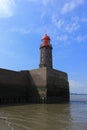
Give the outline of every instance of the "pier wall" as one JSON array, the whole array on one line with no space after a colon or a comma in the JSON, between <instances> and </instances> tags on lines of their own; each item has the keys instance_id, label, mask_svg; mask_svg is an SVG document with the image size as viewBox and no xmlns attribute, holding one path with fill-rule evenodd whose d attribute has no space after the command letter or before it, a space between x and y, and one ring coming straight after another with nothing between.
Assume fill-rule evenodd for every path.
<instances>
[{"instance_id":1,"label":"pier wall","mask_svg":"<svg viewBox=\"0 0 87 130\"><path fill-rule=\"evenodd\" d=\"M42 67L42 68L31 70L24 71L20 71L18 72L4 69L0 69L0 101L1 105L3 103L56 103L65 101L69 101L69 88L68 77L66 73L64 72L49 68L45 67Z\"/></svg>"}]
</instances>

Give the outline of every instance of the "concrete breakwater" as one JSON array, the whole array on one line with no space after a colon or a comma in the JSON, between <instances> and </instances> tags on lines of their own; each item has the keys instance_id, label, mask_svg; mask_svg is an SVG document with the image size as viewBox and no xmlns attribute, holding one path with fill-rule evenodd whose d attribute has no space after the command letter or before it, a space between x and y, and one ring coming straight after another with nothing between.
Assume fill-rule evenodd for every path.
<instances>
[{"instance_id":1,"label":"concrete breakwater","mask_svg":"<svg viewBox=\"0 0 87 130\"><path fill-rule=\"evenodd\" d=\"M23 71L17 72L8 70L0 69L0 103L27 103L25 102L34 103L57 103L63 101L69 101L69 85L67 80L67 74L63 72L58 71L50 68L43 67L43 68L27 71Z\"/></svg>"}]
</instances>

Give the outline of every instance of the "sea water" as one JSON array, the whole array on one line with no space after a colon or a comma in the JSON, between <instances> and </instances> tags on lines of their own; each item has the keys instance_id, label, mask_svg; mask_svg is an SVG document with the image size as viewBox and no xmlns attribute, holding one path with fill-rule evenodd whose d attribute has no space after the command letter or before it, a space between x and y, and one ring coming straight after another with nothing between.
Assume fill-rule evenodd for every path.
<instances>
[{"instance_id":1,"label":"sea water","mask_svg":"<svg viewBox=\"0 0 87 130\"><path fill-rule=\"evenodd\" d=\"M70 99L70 103L68 104L32 104L26 105L8 106L0 106L0 130L87 130L87 95L71 95Z\"/></svg>"}]
</instances>

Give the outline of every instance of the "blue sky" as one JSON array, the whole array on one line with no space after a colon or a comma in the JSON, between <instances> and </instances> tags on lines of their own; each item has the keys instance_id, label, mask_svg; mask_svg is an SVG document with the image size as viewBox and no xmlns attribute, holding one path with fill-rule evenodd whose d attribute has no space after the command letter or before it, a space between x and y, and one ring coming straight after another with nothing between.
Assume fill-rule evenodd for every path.
<instances>
[{"instance_id":1,"label":"blue sky","mask_svg":"<svg viewBox=\"0 0 87 130\"><path fill-rule=\"evenodd\" d=\"M51 37L51 41L53 48L53 67L56 69L64 71L68 73L70 86L70 90L71 92L80 93L87 93L87 39L87 0L34 0L0 0L0 68L3 68L17 71L34 69L39 67L40 58L39 49L41 43L41 39L44 34L46 33Z\"/></svg>"}]
</instances>

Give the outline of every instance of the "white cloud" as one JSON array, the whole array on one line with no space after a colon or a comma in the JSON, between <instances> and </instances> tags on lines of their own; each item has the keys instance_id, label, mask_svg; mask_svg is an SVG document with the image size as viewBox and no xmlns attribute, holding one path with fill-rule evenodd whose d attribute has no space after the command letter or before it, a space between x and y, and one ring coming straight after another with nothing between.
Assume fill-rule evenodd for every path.
<instances>
[{"instance_id":1,"label":"white cloud","mask_svg":"<svg viewBox=\"0 0 87 130\"><path fill-rule=\"evenodd\" d=\"M81 84L74 80L69 80L69 84L71 88L78 87L80 85L81 87Z\"/></svg>"},{"instance_id":2,"label":"white cloud","mask_svg":"<svg viewBox=\"0 0 87 130\"><path fill-rule=\"evenodd\" d=\"M54 15L52 18L52 21L57 28L60 29L64 24L64 20L60 19L57 19Z\"/></svg>"},{"instance_id":3,"label":"white cloud","mask_svg":"<svg viewBox=\"0 0 87 130\"><path fill-rule=\"evenodd\" d=\"M38 0L27 0L30 2L38 2Z\"/></svg>"},{"instance_id":4,"label":"white cloud","mask_svg":"<svg viewBox=\"0 0 87 130\"><path fill-rule=\"evenodd\" d=\"M65 4L62 9L61 12L63 14L67 13L73 10L80 5L84 3L84 0L72 0L72 1L65 3Z\"/></svg>"},{"instance_id":5,"label":"white cloud","mask_svg":"<svg viewBox=\"0 0 87 130\"><path fill-rule=\"evenodd\" d=\"M45 6L47 6L50 2L50 4L54 4L54 0L27 0L30 2L36 2L40 3Z\"/></svg>"},{"instance_id":6,"label":"white cloud","mask_svg":"<svg viewBox=\"0 0 87 130\"><path fill-rule=\"evenodd\" d=\"M66 23L65 27L65 31L68 31L66 32L71 33L77 31L80 27L81 26L79 22L80 20L81 19L77 16L73 16L75 17L71 17L70 21Z\"/></svg>"},{"instance_id":7,"label":"white cloud","mask_svg":"<svg viewBox=\"0 0 87 130\"><path fill-rule=\"evenodd\" d=\"M13 0L0 0L0 18L4 18L11 17L13 15L14 11L15 1Z\"/></svg>"},{"instance_id":8,"label":"white cloud","mask_svg":"<svg viewBox=\"0 0 87 130\"><path fill-rule=\"evenodd\" d=\"M87 23L87 15L83 17L81 21L85 23Z\"/></svg>"},{"instance_id":9,"label":"white cloud","mask_svg":"<svg viewBox=\"0 0 87 130\"><path fill-rule=\"evenodd\" d=\"M19 33L22 34L26 35L24 34L29 34L31 32L29 28L13 28L8 31Z\"/></svg>"},{"instance_id":10,"label":"white cloud","mask_svg":"<svg viewBox=\"0 0 87 130\"><path fill-rule=\"evenodd\" d=\"M64 41L68 40L68 35L64 34L60 35L58 35L57 38L58 40L62 41L66 42Z\"/></svg>"},{"instance_id":11,"label":"white cloud","mask_svg":"<svg viewBox=\"0 0 87 130\"><path fill-rule=\"evenodd\" d=\"M82 35L78 35L75 39L76 41L80 43L86 41L87 39L87 35L81 36Z\"/></svg>"},{"instance_id":12,"label":"white cloud","mask_svg":"<svg viewBox=\"0 0 87 130\"><path fill-rule=\"evenodd\" d=\"M52 0L42 0L43 5L46 6L47 6L50 1L50 4Z\"/></svg>"},{"instance_id":13,"label":"white cloud","mask_svg":"<svg viewBox=\"0 0 87 130\"><path fill-rule=\"evenodd\" d=\"M69 80L70 91L74 93L87 93L86 87L87 85L87 81L79 81L73 80ZM83 88L84 88L84 89L83 90Z\"/></svg>"},{"instance_id":14,"label":"white cloud","mask_svg":"<svg viewBox=\"0 0 87 130\"><path fill-rule=\"evenodd\" d=\"M70 33L71 33L79 29L80 27L79 23L77 22L73 22L72 24L72 22L68 24L67 25L65 28L66 31Z\"/></svg>"},{"instance_id":15,"label":"white cloud","mask_svg":"<svg viewBox=\"0 0 87 130\"><path fill-rule=\"evenodd\" d=\"M79 29L80 27L79 21L79 17L75 16L76 17L71 17L71 19L70 20L62 18L61 19L57 18L59 16L54 16L56 15L52 16L52 22L59 30L60 28L62 32L66 32L67 31L69 33L71 33Z\"/></svg>"}]
</instances>

